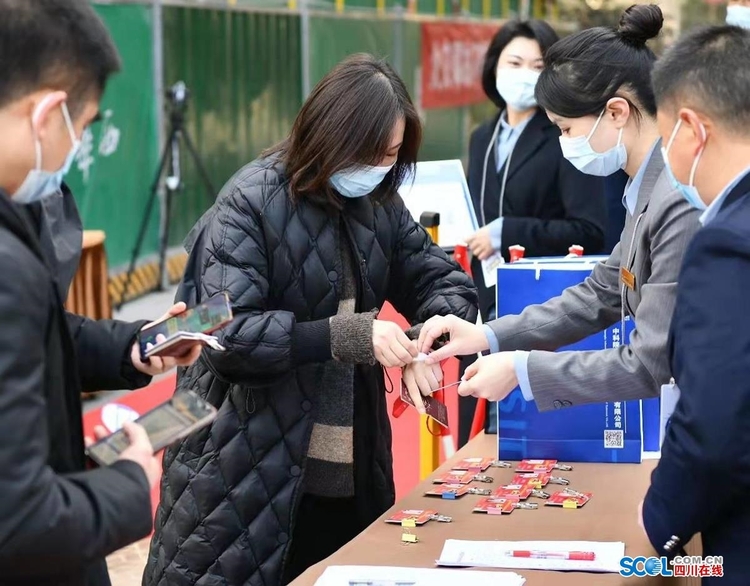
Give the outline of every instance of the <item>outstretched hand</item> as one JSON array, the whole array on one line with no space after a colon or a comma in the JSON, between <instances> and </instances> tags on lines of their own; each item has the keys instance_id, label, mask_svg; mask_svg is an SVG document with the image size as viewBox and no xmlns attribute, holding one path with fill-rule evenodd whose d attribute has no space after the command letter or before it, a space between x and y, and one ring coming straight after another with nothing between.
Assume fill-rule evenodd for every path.
<instances>
[{"instance_id":1,"label":"outstretched hand","mask_svg":"<svg viewBox=\"0 0 750 586\"><path fill-rule=\"evenodd\" d=\"M161 357L155 356L150 358L148 362L142 362L139 344L136 340L131 349L131 359L134 367L141 373L151 376L155 376L167 373L178 366L189 366L195 362L199 357L202 351L202 346L199 341L190 346L186 353L178 357ZM159 319L146 325L143 329L148 328L186 311L187 307L184 302L179 302L174 305ZM166 339L163 335L158 335L156 339L157 344L162 342Z\"/></svg>"},{"instance_id":2,"label":"outstretched hand","mask_svg":"<svg viewBox=\"0 0 750 586\"><path fill-rule=\"evenodd\" d=\"M515 368L513 352L502 352L482 357L467 368L458 389L458 394L462 396L472 396L493 401L501 401L514 389L518 386L518 380Z\"/></svg>"},{"instance_id":3,"label":"outstretched hand","mask_svg":"<svg viewBox=\"0 0 750 586\"><path fill-rule=\"evenodd\" d=\"M447 316L436 316L426 321L420 332L418 343L419 352L429 353L426 364L434 365L448 358L456 356L466 356L478 353L489 349L489 343L482 327L452 315ZM431 351L435 341L448 333L449 341L445 345L435 351Z\"/></svg>"}]
</instances>

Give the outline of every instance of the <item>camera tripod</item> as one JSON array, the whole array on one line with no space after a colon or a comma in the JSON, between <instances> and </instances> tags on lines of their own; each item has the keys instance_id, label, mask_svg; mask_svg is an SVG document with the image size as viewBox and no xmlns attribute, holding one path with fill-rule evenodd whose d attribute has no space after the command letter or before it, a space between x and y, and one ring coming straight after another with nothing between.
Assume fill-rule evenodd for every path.
<instances>
[{"instance_id":1,"label":"camera tripod","mask_svg":"<svg viewBox=\"0 0 750 586\"><path fill-rule=\"evenodd\" d=\"M169 167L169 173L164 179L165 194L159 248L158 290L164 291L168 286L168 277L166 267L166 259L170 233L170 227L173 198L183 187L181 171L181 141L186 146L210 200L216 195L205 168L185 126L185 114L189 93L187 88L183 82L179 82L167 90L166 96L170 102L170 124L169 133L160 158L160 163L150 190L149 198L144 211L135 245L131 257L118 307L122 306L126 298L142 247L165 170Z\"/></svg>"}]
</instances>

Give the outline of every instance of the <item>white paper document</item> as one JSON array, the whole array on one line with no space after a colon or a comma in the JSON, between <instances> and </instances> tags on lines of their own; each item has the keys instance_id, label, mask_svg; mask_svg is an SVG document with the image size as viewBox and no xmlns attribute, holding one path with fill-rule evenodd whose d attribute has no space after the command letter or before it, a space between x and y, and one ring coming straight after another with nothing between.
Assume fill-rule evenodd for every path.
<instances>
[{"instance_id":1,"label":"white paper document","mask_svg":"<svg viewBox=\"0 0 750 586\"><path fill-rule=\"evenodd\" d=\"M551 541L481 541L447 540L437 564L442 566L548 570L602 572L618 573L620 569L620 561L625 552L625 544L621 542ZM594 559L590 561L585 560L565 559L561 556L572 552L589 552L595 554Z\"/></svg>"},{"instance_id":2,"label":"white paper document","mask_svg":"<svg viewBox=\"0 0 750 586\"><path fill-rule=\"evenodd\" d=\"M497 271L498 267L504 264L504 259L499 252L495 252L489 257L481 262L485 287L490 288L496 286L497 280Z\"/></svg>"},{"instance_id":3,"label":"white paper document","mask_svg":"<svg viewBox=\"0 0 750 586\"><path fill-rule=\"evenodd\" d=\"M512 572L453 570L375 566L328 566L314 586L455 586L459 584L470 584L474 586L523 586L526 580L521 576Z\"/></svg>"},{"instance_id":4,"label":"white paper document","mask_svg":"<svg viewBox=\"0 0 750 586\"><path fill-rule=\"evenodd\" d=\"M406 178L398 191L414 220L419 222L421 214L425 212L436 212L440 214L438 245L442 247L451 247L465 243L466 238L476 232L479 228L462 165L460 160L417 162L415 176Z\"/></svg>"}]
</instances>

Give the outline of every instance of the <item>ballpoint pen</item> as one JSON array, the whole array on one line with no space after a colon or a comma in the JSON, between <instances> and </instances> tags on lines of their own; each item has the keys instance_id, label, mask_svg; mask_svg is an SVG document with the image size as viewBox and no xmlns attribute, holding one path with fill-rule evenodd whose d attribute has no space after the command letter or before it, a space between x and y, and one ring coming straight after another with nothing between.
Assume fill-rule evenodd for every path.
<instances>
[{"instance_id":1,"label":"ballpoint pen","mask_svg":"<svg viewBox=\"0 0 750 586\"><path fill-rule=\"evenodd\" d=\"M595 552L570 551L566 552L562 551L561 552L520 550L506 552L506 557L544 559L574 560L577 561L595 561Z\"/></svg>"}]
</instances>

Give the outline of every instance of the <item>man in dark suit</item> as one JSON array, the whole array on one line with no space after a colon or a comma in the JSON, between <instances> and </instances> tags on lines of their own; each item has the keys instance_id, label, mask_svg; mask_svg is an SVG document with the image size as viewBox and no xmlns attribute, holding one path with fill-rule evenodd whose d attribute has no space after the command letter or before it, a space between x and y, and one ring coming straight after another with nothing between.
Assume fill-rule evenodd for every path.
<instances>
[{"instance_id":1,"label":"man in dark suit","mask_svg":"<svg viewBox=\"0 0 750 586\"><path fill-rule=\"evenodd\" d=\"M663 138L664 155L685 198L704 211L700 219L702 225L687 250L681 270L669 344L672 371L681 394L664 441L660 463L653 474L650 487L642 505L642 525L657 553L669 557L681 554L683 545L700 532L705 556L723 556L723 571L705 569L702 584L745 585L750 581L750 302L750 79L750 31L728 26L701 29L684 36L665 54L654 70L653 82L658 105L658 125Z\"/></svg>"}]
</instances>

